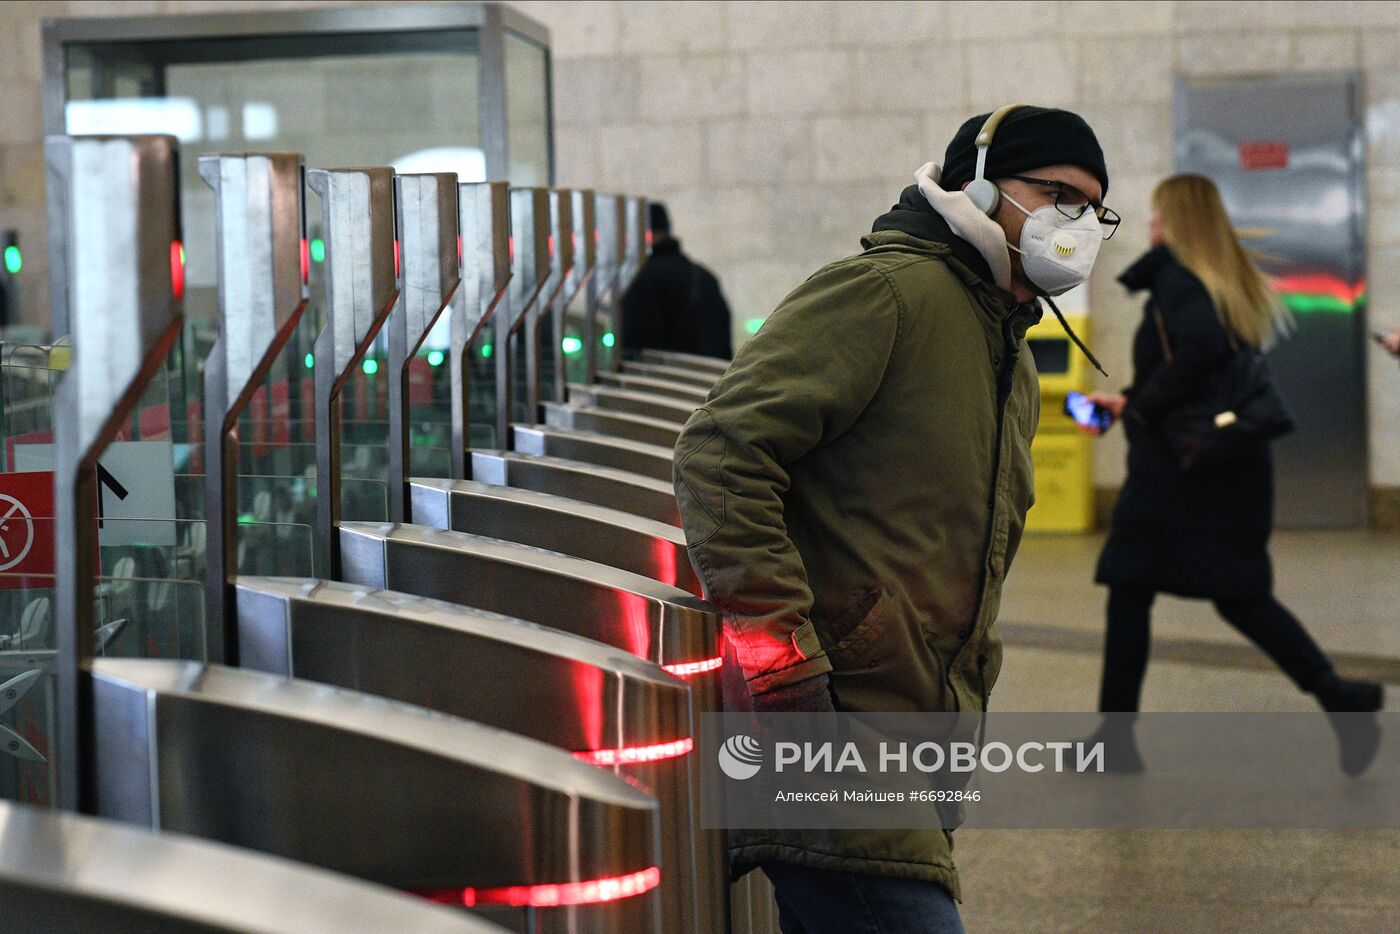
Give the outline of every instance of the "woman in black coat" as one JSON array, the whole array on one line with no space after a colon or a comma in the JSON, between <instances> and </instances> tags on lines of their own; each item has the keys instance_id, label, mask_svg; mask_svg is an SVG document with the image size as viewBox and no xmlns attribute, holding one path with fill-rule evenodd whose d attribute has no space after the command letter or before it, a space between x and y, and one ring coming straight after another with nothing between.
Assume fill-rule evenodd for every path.
<instances>
[{"instance_id":1,"label":"woman in black coat","mask_svg":"<svg viewBox=\"0 0 1400 934\"><path fill-rule=\"evenodd\" d=\"M1125 428L1129 447L1127 477L1112 517L1110 533L1097 567L1096 582L1108 585L1107 630L1100 700L1101 712L1136 712L1148 657L1151 607L1158 592L1211 600L1222 617L1268 654L1300 689L1314 694L1326 711L1376 711L1382 705L1381 685L1342 679L1296 618L1275 599L1267 544L1273 522L1273 469L1268 443L1261 442L1227 465L1183 471L1160 425L1169 414L1200 395L1207 380L1243 345L1261 346L1277 323L1277 307L1263 278L1236 239L1214 185L1202 176L1182 175L1162 181L1153 195L1152 248L1119 278L1131 292L1148 292L1144 316L1133 340L1133 384L1121 395L1091 394L1090 398L1109 409ZM1348 771L1363 770L1376 750L1374 740L1343 758ZM1129 748L1129 767L1137 757Z\"/></svg>"}]
</instances>

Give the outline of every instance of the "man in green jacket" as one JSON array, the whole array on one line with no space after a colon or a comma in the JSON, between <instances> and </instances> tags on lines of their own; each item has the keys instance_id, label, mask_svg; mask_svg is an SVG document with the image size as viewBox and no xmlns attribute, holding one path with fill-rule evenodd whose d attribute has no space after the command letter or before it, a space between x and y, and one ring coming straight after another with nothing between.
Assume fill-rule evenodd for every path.
<instances>
[{"instance_id":1,"label":"man in green jacket","mask_svg":"<svg viewBox=\"0 0 1400 934\"><path fill-rule=\"evenodd\" d=\"M1037 296L1060 293L1082 282L1116 216L1101 205L1109 174L1091 127L1067 111L1017 106L967 120L949 145L942 170L930 163L862 241L863 252L822 268L783 300L685 426L675 451L675 482L693 564L726 620L726 635L756 712L976 712L984 709L1002 661L995 623L1002 584L1033 500L1031 442L1039 416L1038 380L1023 335L1040 317ZM899 830L746 830L732 834L731 853L737 874L760 864L775 885L784 932L961 932L950 833L937 827Z\"/></svg>"}]
</instances>

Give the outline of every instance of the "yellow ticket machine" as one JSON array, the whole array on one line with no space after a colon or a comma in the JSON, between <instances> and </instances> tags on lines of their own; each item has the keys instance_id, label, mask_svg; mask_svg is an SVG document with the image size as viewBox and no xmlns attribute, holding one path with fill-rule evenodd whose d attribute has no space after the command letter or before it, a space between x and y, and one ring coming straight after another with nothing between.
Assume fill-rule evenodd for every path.
<instances>
[{"instance_id":1,"label":"yellow ticket machine","mask_svg":"<svg viewBox=\"0 0 1400 934\"><path fill-rule=\"evenodd\" d=\"M1032 448L1035 476L1036 503L1027 516L1027 532L1085 532L1095 527L1095 509L1093 479L1093 438L1080 431L1063 407L1069 391L1088 392L1093 387L1088 364L1054 316L1048 314L1025 335L1039 371L1041 399L1040 420ZM1072 312L1062 304L1067 324L1087 343L1090 338L1088 313Z\"/></svg>"}]
</instances>

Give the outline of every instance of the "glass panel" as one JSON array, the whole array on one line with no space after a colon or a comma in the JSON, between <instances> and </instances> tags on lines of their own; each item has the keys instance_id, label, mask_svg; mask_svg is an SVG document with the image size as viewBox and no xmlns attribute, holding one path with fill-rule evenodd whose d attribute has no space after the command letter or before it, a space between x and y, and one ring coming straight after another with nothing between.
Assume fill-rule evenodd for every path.
<instances>
[{"instance_id":1,"label":"glass panel","mask_svg":"<svg viewBox=\"0 0 1400 934\"><path fill-rule=\"evenodd\" d=\"M0 798L47 806L57 799L55 764L52 760L56 728L55 639L53 623L54 592L52 578L19 577L0 572L0 684L34 670L42 672L0 718ZM99 577L96 600L98 623L94 636L99 657L157 657L196 660L205 659L203 583L141 577L126 573L131 566L123 563L120 575ZM51 518L35 522L52 525Z\"/></svg>"},{"instance_id":2,"label":"glass panel","mask_svg":"<svg viewBox=\"0 0 1400 934\"><path fill-rule=\"evenodd\" d=\"M544 186L552 183L552 169L550 151L548 54L544 48L513 33L507 32L504 39L506 82L507 134L510 182L517 186Z\"/></svg>"},{"instance_id":3,"label":"glass panel","mask_svg":"<svg viewBox=\"0 0 1400 934\"><path fill-rule=\"evenodd\" d=\"M470 444L472 448L493 449L497 448L495 425L496 421L495 354L495 324L489 323L481 328L468 350Z\"/></svg>"}]
</instances>

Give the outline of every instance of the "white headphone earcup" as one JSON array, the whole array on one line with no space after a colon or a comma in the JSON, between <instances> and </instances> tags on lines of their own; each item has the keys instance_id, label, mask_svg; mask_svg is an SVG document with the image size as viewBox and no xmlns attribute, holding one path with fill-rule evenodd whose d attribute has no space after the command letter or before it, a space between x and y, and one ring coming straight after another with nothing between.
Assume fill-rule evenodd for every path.
<instances>
[{"instance_id":1,"label":"white headphone earcup","mask_svg":"<svg viewBox=\"0 0 1400 934\"><path fill-rule=\"evenodd\" d=\"M989 216L995 212L999 204L1000 196L1000 190L988 179L975 179L963 191L976 207L985 214Z\"/></svg>"}]
</instances>

